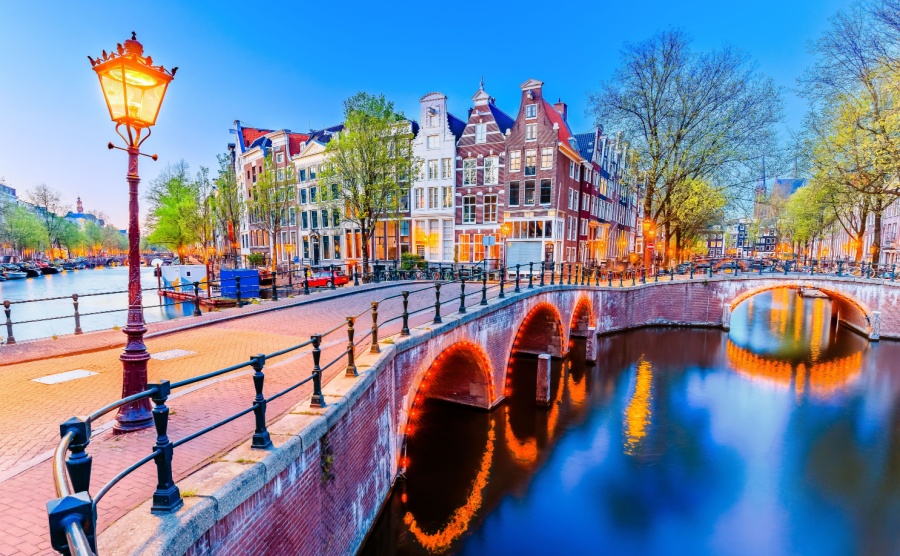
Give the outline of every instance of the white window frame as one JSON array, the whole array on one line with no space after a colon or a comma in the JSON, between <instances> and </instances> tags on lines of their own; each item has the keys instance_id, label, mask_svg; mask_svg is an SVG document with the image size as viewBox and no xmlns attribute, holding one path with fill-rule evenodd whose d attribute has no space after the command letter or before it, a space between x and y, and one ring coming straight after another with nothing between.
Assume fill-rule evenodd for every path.
<instances>
[{"instance_id":1,"label":"white window frame","mask_svg":"<svg viewBox=\"0 0 900 556\"><path fill-rule=\"evenodd\" d=\"M535 104L528 104L525 111L526 115L526 119L535 119L537 110L536 111L537 105Z\"/></svg>"},{"instance_id":2,"label":"white window frame","mask_svg":"<svg viewBox=\"0 0 900 556\"><path fill-rule=\"evenodd\" d=\"M515 151L510 151L509 165L508 172L516 172L521 171L522 157L522 151L518 150L513 150Z\"/></svg>"},{"instance_id":3,"label":"white window frame","mask_svg":"<svg viewBox=\"0 0 900 556\"><path fill-rule=\"evenodd\" d=\"M477 161L473 158L463 160L463 186L473 186L477 185Z\"/></svg>"},{"instance_id":4,"label":"white window frame","mask_svg":"<svg viewBox=\"0 0 900 556\"><path fill-rule=\"evenodd\" d=\"M486 131L487 124L483 123L480 123L475 125L475 144L486 143L486 137L487 129Z\"/></svg>"},{"instance_id":5,"label":"white window frame","mask_svg":"<svg viewBox=\"0 0 900 556\"><path fill-rule=\"evenodd\" d=\"M488 157L484 159L484 185L494 185L498 184L499 174L499 158L495 156L493 157Z\"/></svg>"},{"instance_id":6,"label":"white window frame","mask_svg":"<svg viewBox=\"0 0 900 556\"><path fill-rule=\"evenodd\" d=\"M427 161L427 180L433 180L438 179L438 159L431 159Z\"/></svg>"},{"instance_id":7,"label":"white window frame","mask_svg":"<svg viewBox=\"0 0 900 556\"><path fill-rule=\"evenodd\" d=\"M525 141L536 141L536 132L537 124L535 123L525 124Z\"/></svg>"},{"instance_id":8,"label":"white window frame","mask_svg":"<svg viewBox=\"0 0 900 556\"><path fill-rule=\"evenodd\" d=\"M553 147L549 148L541 148L541 169L548 169L552 168L553 164ZM545 158L549 160L548 164L545 165Z\"/></svg>"},{"instance_id":9,"label":"white window frame","mask_svg":"<svg viewBox=\"0 0 900 556\"><path fill-rule=\"evenodd\" d=\"M426 138L426 150L434 150L439 148L439 135L427 135Z\"/></svg>"}]
</instances>

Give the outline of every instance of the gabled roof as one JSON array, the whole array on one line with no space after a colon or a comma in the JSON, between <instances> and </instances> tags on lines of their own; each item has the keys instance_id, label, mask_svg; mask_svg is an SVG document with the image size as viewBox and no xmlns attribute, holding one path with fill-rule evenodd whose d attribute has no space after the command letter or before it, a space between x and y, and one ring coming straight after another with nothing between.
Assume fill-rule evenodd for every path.
<instances>
[{"instance_id":1,"label":"gabled roof","mask_svg":"<svg viewBox=\"0 0 900 556\"><path fill-rule=\"evenodd\" d=\"M462 135L466 126L466 122L463 121L448 112L447 117L449 129L456 139L458 141Z\"/></svg>"},{"instance_id":2,"label":"gabled roof","mask_svg":"<svg viewBox=\"0 0 900 556\"><path fill-rule=\"evenodd\" d=\"M588 161L592 161L595 144L596 136L595 130L590 132L582 133L574 135L577 143L579 154Z\"/></svg>"},{"instance_id":3,"label":"gabled roof","mask_svg":"<svg viewBox=\"0 0 900 556\"><path fill-rule=\"evenodd\" d=\"M505 135L507 131L514 125L515 121L514 119L504 112L491 101L488 105L495 120L501 132Z\"/></svg>"},{"instance_id":4,"label":"gabled roof","mask_svg":"<svg viewBox=\"0 0 900 556\"><path fill-rule=\"evenodd\" d=\"M551 104L544 100L545 110L551 122L558 124L558 140L566 145L570 144L570 139L573 135L568 125L561 115Z\"/></svg>"},{"instance_id":5,"label":"gabled roof","mask_svg":"<svg viewBox=\"0 0 900 556\"><path fill-rule=\"evenodd\" d=\"M318 130L311 130L309 134L307 142L314 141L326 146L333 136L344 129L344 123L335 125Z\"/></svg>"},{"instance_id":6,"label":"gabled roof","mask_svg":"<svg viewBox=\"0 0 900 556\"><path fill-rule=\"evenodd\" d=\"M299 153L304 145L310 138L308 134L294 133L288 133L288 156L290 157Z\"/></svg>"},{"instance_id":7,"label":"gabled roof","mask_svg":"<svg viewBox=\"0 0 900 556\"><path fill-rule=\"evenodd\" d=\"M235 120L235 129L231 130L237 135L241 153L245 152L251 145L254 142L262 136L272 132L274 130L242 126L240 120Z\"/></svg>"}]
</instances>

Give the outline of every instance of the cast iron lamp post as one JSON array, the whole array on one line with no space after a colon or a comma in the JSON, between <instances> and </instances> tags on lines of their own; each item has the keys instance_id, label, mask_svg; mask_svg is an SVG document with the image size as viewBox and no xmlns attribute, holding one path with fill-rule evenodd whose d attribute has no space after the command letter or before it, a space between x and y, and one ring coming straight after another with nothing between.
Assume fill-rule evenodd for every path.
<instances>
[{"instance_id":1,"label":"cast iron lamp post","mask_svg":"<svg viewBox=\"0 0 900 556\"><path fill-rule=\"evenodd\" d=\"M129 218L128 236L129 242L129 301L127 321L124 331L128 340L120 359L123 364L123 398L139 393L147 388L147 363L150 356L142 339L146 330L143 314L140 274L140 240L138 198L138 156L143 155L156 160L156 155L147 155L139 151L140 146L150 135L150 129L155 123L169 83L178 69L167 70L162 66L153 66L152 57L143 55L143 47L133 32L131 39L117 45L115 52L108 53L104 50L100 59L88 57L98 77L111 118L116 124L116 132L125 142L125 148L108 143L109 150L115 148L128 152ZM150 427L153 421L148 397L125 405L118 410L115 432L122 433Z\"/></svg>"}]
</instances>

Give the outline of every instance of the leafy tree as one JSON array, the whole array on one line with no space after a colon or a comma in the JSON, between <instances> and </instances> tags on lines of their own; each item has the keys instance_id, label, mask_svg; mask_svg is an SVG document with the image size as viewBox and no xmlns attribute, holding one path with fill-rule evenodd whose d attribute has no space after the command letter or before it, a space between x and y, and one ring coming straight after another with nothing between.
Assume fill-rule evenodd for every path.
<instances>
[{"instance_id":1,"label":"leafy tree","mask_svg":"<svg viewBox=\"0 0 900 556\"><path fill-rule=\"evenodd\" d=\"M242 192L237 180L230 154L217 155L219 166L219 172L215 181L216 193L212 201L213 215L219 234L226 239L229 249L233 249L237 242L241 221L246 211ZM237 260L237 253L233 253L235 260Z\"/></svg>"},{"instance_id":2,"label":"leafy tree","mask_svg":"<svg viewBox=\"0 0 900 556\"><path fill-rule=\"evenodd\" d=\"M91 253L96 255L102 247L103 241L103 228L93 221L86 221L84 227L83 232L85 239L85 243L87 247L91 252Z\"/></svg>"},{"instance_id":3,"label":"leafy tree","mask_svg":"<svg viewBox=\"0 0 900 556\"><path fill-rule=\"evenodd\" d=\"M26 196L30 203L36 207L36 213L41 220L48 236L51 247L59 247L63 245L62 234L71 232L67 229L66 221L62 217L69 211L69 206L63 203L59 192L50 188L46 184L41 184L28 191Z\"/></svg>"},{"instance_id":4,"label":"leafy tree","mask_svg":"<svg viewBox=\"0 0 900 556\"><path fill-rule=\"evenodd\" d=\"M103 249L107 252L120 252L128 250L128 238L112 225L107 225L102 228L102 237L101 242Z\"/></svg>"},{"instance_id":5,"label":"leafy tree","mask_svg":"<svg viewBox=\"0 0 900 556\"><path fill-rule=\"evenodd\" d=\"M185 263L184 257L185 249L194 244L200 239L199 185L191 180L185 164L180 164L166 169L154 183L148 196L151 203L148 221L151 225L151 231L147 238L151 244L165 245L177 252L181 263Z\"/></svg>"},{"instance_id":6,"label":"leafy tree","mask_svg":"<svg viewBox=\"0 0 900 556\"><path fill-rule=\"evenodd\" d=\"M622 62L611 80L602 83L599 91L590 97L591 108L598 122L623 131L640 156L640 180L645 184L644 213L662 224L669 238L675 198L684 198L679 188L692 188L696 180L723 183L741 168L774 149L776 138L775 126L781 119L780 92L769 79L761 75L746 54L729 47L701 53L691 50L689 37L680 31L659 32L644 42L627 45L622 53Z\"/></svg>"},{"instance_id":7,"label":"leafy tree","mask_svg":"<svg viewBox=\"0 0 900 556\"><path fill-rule=\"evenodd\" d=\"M69 251L70 256L85 248L86 244L85 234L77 224L59 217L59 228L57 232L57 245Z\"/></svg>"},{"instance_id":8,"label":"leafy tree","mask_svg":"<svg viewBox=\"0 0 900 556\"><path fill-rule=\"evenodd\" d=\"M284 168L276 168L273 157L270 153L266 153L263 169L249 193L248 210L253 222L261 229L265 231L270 243L271 260L272 270L277 270L277 247L281 230L287 226L290 208L294 206L296 194L296 181L294 177L293 167L289 164Z\"/></svg>"},{"instance_id":9,"label":"leafy tree","mask_svg":"<svg viewBox=\"0 0 900 556\"><path fill-rule=\"evenodd\" d=\"M0 226L0 241L8 245L22 255L27 250L40 250L49 247L49 239L42 220L30 210L18 204L10 203L2 207L2 218Z\"/></svg>"},{"instance_id":10,"label":"leafy tree","mask_svg":"<svg viewBox=\"0 0 900 556\"><path fill-rule=\"evenodd\" d=\"M713 186L708 182L695 179L681 185L676 189L672 198L672 208L669 223L672 230L677 252L684 256L684 251L696 245L706 231L715 226L723 225L725 216L724 211L727 201L723 190Z\"/></svg>"},{"instance_id":11,"label":"leafy tree","mask_svg":"<svg viewBox=\"0 0 900 556\"><path fill-rule=\"evenodd\" d=\"M408 196L408 176L417 175L421 162L412 153L412 128L408 120L383 96L360 92L344 102L344 129L329 141L325 154L328 163L320 173L320 183L335 184L336 195L330 187L319 187L323 202L339 212L344 221L360 230L364 273L368 273L369 252L372 235L378 222L398 218L400 210Z\"/></svg>"}]
</instances>

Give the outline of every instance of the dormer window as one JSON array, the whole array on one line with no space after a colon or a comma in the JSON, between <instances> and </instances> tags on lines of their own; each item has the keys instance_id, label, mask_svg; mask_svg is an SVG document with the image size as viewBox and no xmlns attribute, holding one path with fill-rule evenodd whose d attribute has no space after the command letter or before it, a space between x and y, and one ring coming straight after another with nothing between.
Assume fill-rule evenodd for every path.
<instances>
[{"instance_id":1,"label":"dormer window","mask_svg":"<svg viewBox=\"0 0 900 556\"><path fill-rule=\"evenodd\" d=\"M526 124L525 129L525 141L532 141L536 140L536 132L537 124Z\"/></svg>"},{"instance_id":2,"label":"dormer window","mask_svg":"<svg viewBox=\"0 0 900 556\"><path fill-rule=\"evenodd\" d=\"M536 104L528 104L530 105L526 105L526 117L527 119L531 119L536 118Z\"/></svg>"},{"instance_id":3,"label":"dormer window","mask_svg":"<svg viewBox=\"0 0 900 556\"><path fill-rule=\"evenodd\" d=\"M486 124L482 123L478 123L480 124L476 124L475 131L475 143L486 143Z\"/></svg>"}]
</instances>

